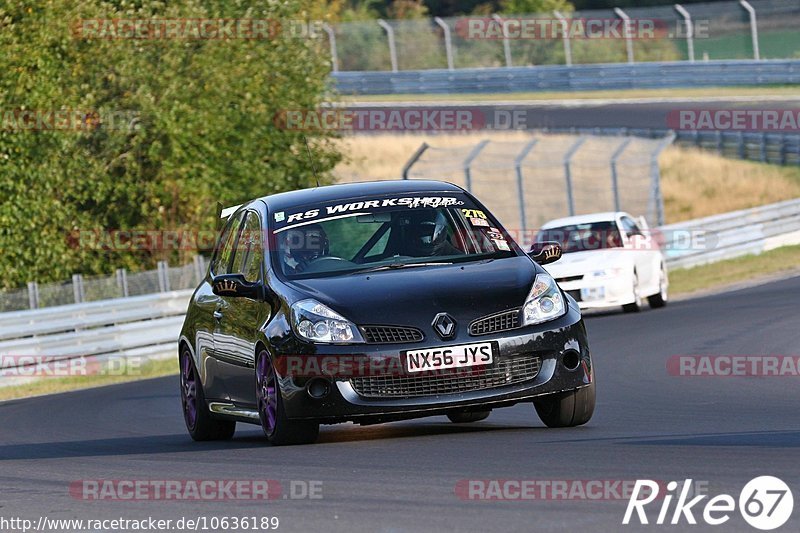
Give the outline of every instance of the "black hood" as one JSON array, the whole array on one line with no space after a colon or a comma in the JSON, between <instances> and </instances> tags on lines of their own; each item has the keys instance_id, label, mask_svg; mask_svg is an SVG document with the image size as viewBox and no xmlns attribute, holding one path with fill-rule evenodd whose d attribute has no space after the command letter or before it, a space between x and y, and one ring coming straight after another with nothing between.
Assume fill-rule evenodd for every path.
<instances>
[{"instance_id":1,"label":"black hood","mask_svg":"<svg viewBox=\"0 0 800 533\"><path fill-rule=\"evenodd\" d=\"M402 269L287 282L289 286L306 297L313 298L330 307L358 325L404 325L428 328L435 315L441 312L447 312L460 323L465 324L479 317L522 306L532 286L538 269L528 257L514 257L491 261Z\"/></svg>"}]
</instances>

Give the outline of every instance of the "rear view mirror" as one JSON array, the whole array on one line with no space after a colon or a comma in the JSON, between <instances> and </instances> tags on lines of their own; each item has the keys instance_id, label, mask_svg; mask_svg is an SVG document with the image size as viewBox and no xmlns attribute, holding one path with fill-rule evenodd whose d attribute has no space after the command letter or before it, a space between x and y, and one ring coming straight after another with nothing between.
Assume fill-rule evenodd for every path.
<instances>
[{"instance_id":1,"label":"rear view mirror","mask_svg":"<svg viewBox=\"0 0 800 533\"><path fill-rule=\"evenodd\" d=\"M263 299L265 292L262 283L258 282L250 282L246 281L243 274L238 273L236 274L228 274L215 276L212 281L212 289L214 293L220 296L237 297L245 297L255 299Z\"/></svg>"},{"instance_id":2,"label":"rear view mirror","mask_svg":"<svg viewBox=\"0 0 800 533\"><path fill-rule=\"evenodd\" d=\"M534 243L531 250L528 254L534 261L541 265L548 264L556 261L562 257L562 249L559 243L551 241L544 241L546 242Z\"/></svg>"}]
</instances>

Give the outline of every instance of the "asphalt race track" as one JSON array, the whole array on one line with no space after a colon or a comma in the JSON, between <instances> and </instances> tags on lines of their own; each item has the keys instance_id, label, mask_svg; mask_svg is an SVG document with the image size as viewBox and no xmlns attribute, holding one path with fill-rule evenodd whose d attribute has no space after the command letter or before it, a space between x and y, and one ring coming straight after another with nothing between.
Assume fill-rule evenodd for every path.
<instances>
[{"instance_id":1,"label":"asphalt race track","mask_svg":"<svg viewBox=\"0 0 800 533\"><path fill-rule=\"evenodd\" d=\"M627 501L480 501L460 499L454 489L460 479L596 480L699 480L707 483L708 493L738 495L747 480L762 475L777 475L795 489L795 512L781 531L796 531L800 513L800 423L796 377L684 377L667 375L666 360L674 354L799 354L800 277L729 293L673 303L664 309L631 315L609 314L587 318L597 372L598 406L591 424L577 429L549 430L542 426L529 403L497 411L486 421L459 427L440 417L373 427L323 426L318 445L278 448L267 445L256 426L240 426L232 443L193 443L184 432L175 377L0 404L0 517L61 518L170 518L209 516L278 516L283 531L419 531L442 530L481 531L754 531L736 511L724 526L621 526ZM69 495L70 482L86 479L255 479L279 480L285 496L291 480L322 480L322 498L211 502L139 501L86 501ZM648 508L651 523L657 515L660 503Z\"/></svg>"},{"instance_id":2,"label":"asphalt race track","mask_svg":"<svg viewBox=\"0 0 800 533\"><path fill-rule=\"evenodd\" d=\"M613 100L609 99L595 99L560 101L531 101L465 102L448 101L379 103L375 102L353 102L352 108L373 108L396 109L418 108L441 109L462 109L479 110L487 119L487 127L492 128L498 111L513 112L522 113L522 129L563 128L611 128L676 129L677 113L682 110L702 111L727 110L772 110L795 109L798 104L798 99L770 97L758 99L748 97L732 98L662 98L650 98ZM674 121L667 120L671 112ZM498 129L509 129L508 124Z\"/></svg>"}]
</instances>

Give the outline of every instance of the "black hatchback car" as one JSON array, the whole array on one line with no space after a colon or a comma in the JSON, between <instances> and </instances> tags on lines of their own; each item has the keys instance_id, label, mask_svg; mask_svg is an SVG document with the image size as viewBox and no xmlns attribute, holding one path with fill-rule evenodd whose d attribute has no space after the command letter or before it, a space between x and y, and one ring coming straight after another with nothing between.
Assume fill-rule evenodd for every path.
<instances>
[{"instance_id":1,"label":"black hatchback car","mask_svg":"<svg viewBox=\"0 0 800 533\"><path fill-rule=\"evenodd\" d=\"M541 420L550 427L577 426L591 419L595 402L594 374L584 325L577 305L540 266L560 258L558 244L545 243L525 254L486 208L469 193L450 183L412 180L337 185L277 194L245 203L228 216L206 276L193 295L179 340L181 394L185 424L194 440L227 439L233 435L236 422L260 424L272 444L296 444L316 441L320 425L350 421L367 424L444 414L457 423L480 421L496 408L532 401Z\"/></svg>"}]
</instances>

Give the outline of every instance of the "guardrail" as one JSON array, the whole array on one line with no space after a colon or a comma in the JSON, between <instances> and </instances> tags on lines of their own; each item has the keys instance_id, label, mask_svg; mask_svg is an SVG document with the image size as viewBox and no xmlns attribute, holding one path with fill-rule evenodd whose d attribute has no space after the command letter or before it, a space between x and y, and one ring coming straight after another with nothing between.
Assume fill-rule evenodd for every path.
<instances>
[{"instance_id":1,"label":"guardrail","mask_svg":"<svg viewBox=\"0 0 800 533\"><path fill-rule=\"evenodd\" d=\"M659 228L667 238L665 246L669 268L686 268L751 254L757 254L782 246L800 244L800 199L796 199L769 205L663 226Z\"/></svg>"},{"instance_id":2,"label":"guardrail","mask_svg":"<svg viewBox=\"0 0 800 533\"><path fill-rule=\"evenodd\" d=\"M88 362L102 362L120 358L138 357L144 360L175 355L176 343L192 290L184 290L165 293L116 299L0 314L0 354L2 358L0 386L23 383L31 379L23 367L36 365L36 361L84 358Z\"/></svg>"},{"instance_id":3,"label":"guardrail","mask_svg":"<svg viewBox=\"0 0 800 533\"><path fill-rule=\"evenodd\" d=\"M444 94L606 90L694 87L789 85L800 83L800 59L788 60L730 60L691 62L662 62L627 64L557 65L526 67L478 68L451 70L441 69L389 72L339 72L330 74L337 90L344 94L378 95L389 94Z\"/></svg>"},{"instance_id":4,"label":"guardrail","mask_svg":"<svg viewBox=\"0 0 800 533\"><path fill-rule=\"evenodd\" d=\"M680 146L696 147L704 150L713 151L727 157L784 165L800 165L800 134L789 133L726 131L669 130L662 128L615 128L601 127L592 128L568 127L566 128L550 128L541 130L554 133L662 138L674 133L675 137L674 143Z\"/></svg>"}]
</instances>

